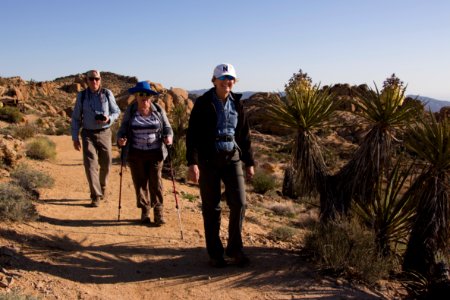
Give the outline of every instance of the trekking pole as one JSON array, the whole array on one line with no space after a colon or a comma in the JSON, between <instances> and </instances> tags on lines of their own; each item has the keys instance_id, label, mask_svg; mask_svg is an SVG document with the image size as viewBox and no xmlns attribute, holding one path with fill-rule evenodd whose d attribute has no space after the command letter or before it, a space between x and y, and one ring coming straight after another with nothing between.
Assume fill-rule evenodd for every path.
<instances>
[{"instance_id":1,"label":"trekking pole","mask_svg":"<svg viewBox=\"0 0 450 300\"><path fill-rule=\"evenodd\" d=\"M170 169L171 177L173 185L173 190L176 206L177 211L178 219L180 230L181 236L181 240L183 240L183 232L181 220L180 208L179 206L177 194L175 185L175 181L174 177L173 168L172 164L171 151L170 151L172 147L168 147L168 156L170 165Z\"/></svg>"},{"instance_id":2,"label":"trekking pole","mask_svg":"<svg viewBox=\"0 0 450 300\"><path fill-rule=\"evenodd\" d=\"M122 186L123 171L124 159L124 152L123 148L121 148L121 152L120 157L121 162L120 173L119 172L120 177L119 194L118 212L118 223L120 220L121 204Z\"/></svg>"}]
</instances>

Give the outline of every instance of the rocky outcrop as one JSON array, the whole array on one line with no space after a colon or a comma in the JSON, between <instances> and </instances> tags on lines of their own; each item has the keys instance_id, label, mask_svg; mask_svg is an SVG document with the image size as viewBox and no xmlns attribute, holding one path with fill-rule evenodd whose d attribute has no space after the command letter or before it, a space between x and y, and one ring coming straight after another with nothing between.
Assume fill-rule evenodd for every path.
<instances>
[{"instance_id":1,"label":"rocky outcrop","mask_svg":"<svg viewBox=\"0 0 450 300\"><path fill-rule=\"evenodd\" d=\"M9 135L0 134L0 161L1 165L6 167L8 169L14 168L18 163L20 159L24 157L23 142Z\"/></svg>"},{"instance_id":2,"label":"rocky outcrop","mask_svg":"<svg viewBox=\"0 0 450 300\"><path fill-rule=\"evenodd\" d=\"M446 107L442 107L439 112L438 116L438 120L443 120L445 119L450 120L450 106L444 106Z\"/></svg>"}]
</instances>

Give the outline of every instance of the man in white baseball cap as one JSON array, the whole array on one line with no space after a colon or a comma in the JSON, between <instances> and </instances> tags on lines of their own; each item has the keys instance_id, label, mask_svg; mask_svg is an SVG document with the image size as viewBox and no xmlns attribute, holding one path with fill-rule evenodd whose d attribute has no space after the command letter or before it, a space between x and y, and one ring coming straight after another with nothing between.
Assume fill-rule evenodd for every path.
<instances>
[{"instance_id":1,"label":"man in white baseball cap","mask_svg":"<svg viewBox=\"0 0 450 300\"><path fill-rule=\"evenodd\" d=\"M236 79L236 72L234 68L231 64L223 63L225 64L220 64L214 68L213 77L218 78L222 77L223 76L229 76L234 77L231 79Z\"/></svg>"},{"instance_id":2,"label":"man in white baseball cap","mask_svg":"<svg viewBox=\"0 0 450 300\"><path fill-rule=\"evenodd\" d=\"M186 139L186 156L189 168L188 173L188 179L195 183L199 183L202 205L202 214L204 219L205 239L211 266L220 268L227 266L228 261L224 259L224 254L231 259L231 263L241 267L247 266L251 261L244 252L242 237L242 229L245 213L246 203L245 182L242 164L245 163L245 174L248 180L254 176L254 163L249 123L241 100L242 94L231 92L236 81L236 73L233 65L224 63L219 65L214 68L212 80L214 87L197 99L191 112ZM226 202L230 209L227 244L225 249L220 236L221 210L221 181L225 186Z\"/></svg>"}]
</instances>

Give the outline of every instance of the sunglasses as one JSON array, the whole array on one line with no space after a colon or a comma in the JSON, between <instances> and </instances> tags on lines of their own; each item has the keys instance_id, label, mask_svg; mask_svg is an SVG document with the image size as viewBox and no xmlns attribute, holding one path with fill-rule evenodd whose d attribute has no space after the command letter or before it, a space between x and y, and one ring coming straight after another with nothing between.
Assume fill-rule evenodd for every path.
<instances>
[{"instance_id":1,"label":"sunglasses","mask_svg":"<svg viewBox=\"0 0 450 300\"><path fill-rule=\"evenodd\" d=\"M230 81L235 79L233 76L229 75L224 75L217 78L218 79L222 81L225 80L230 80Z\"/></svg>"},{"instance_id":2,"label":"sunglasses","mask_svg":"<svg viewBox=\"0 0 450 300\"><path fill-rule=\"evenodd\" d=\"M90 76L89 81L100 81L100 78L97 78L91 77Z\"/></svg>"},{"instance_id":3,"label":"sunglasses","mask_svg":"<svg viewBox=\"0 0 450 300\"><path fill-rule=\"evenodd\" d=\"M135 93L135 95L144 97L148 97L152 95L150 93L142 92L137 92L139 93Z\"/></svg>"}]
</instances>

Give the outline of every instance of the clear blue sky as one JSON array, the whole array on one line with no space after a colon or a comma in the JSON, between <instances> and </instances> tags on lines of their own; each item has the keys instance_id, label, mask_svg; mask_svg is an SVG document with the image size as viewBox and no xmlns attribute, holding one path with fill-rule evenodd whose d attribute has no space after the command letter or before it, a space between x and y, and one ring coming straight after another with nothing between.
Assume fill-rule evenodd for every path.
<instances>
[{"instance_id":1,"label":"clear blue sky","mask_svg":"<svg viewBox=\"0 0 450 300\"><path fill-rule=\"evenodd\" d=\"M232 63L236 69L240 80L235 87L235 91L281 91L293 73L301 69L312 77L314 83L329 84L339 83L381 85L384 79L394 73L409 86L406 92L450 101L450 1L442 0L276 0L231 0L227 1L181 0L136 1L92 0L71 1L67 0L0 0L0 25L2 29L0 51L0 77L16 76L42 81L83 72L93 68L162 83L166 87L180 87L190 90L210 87L213 67L222 62Z\"/></svg>"}]
</instances>

